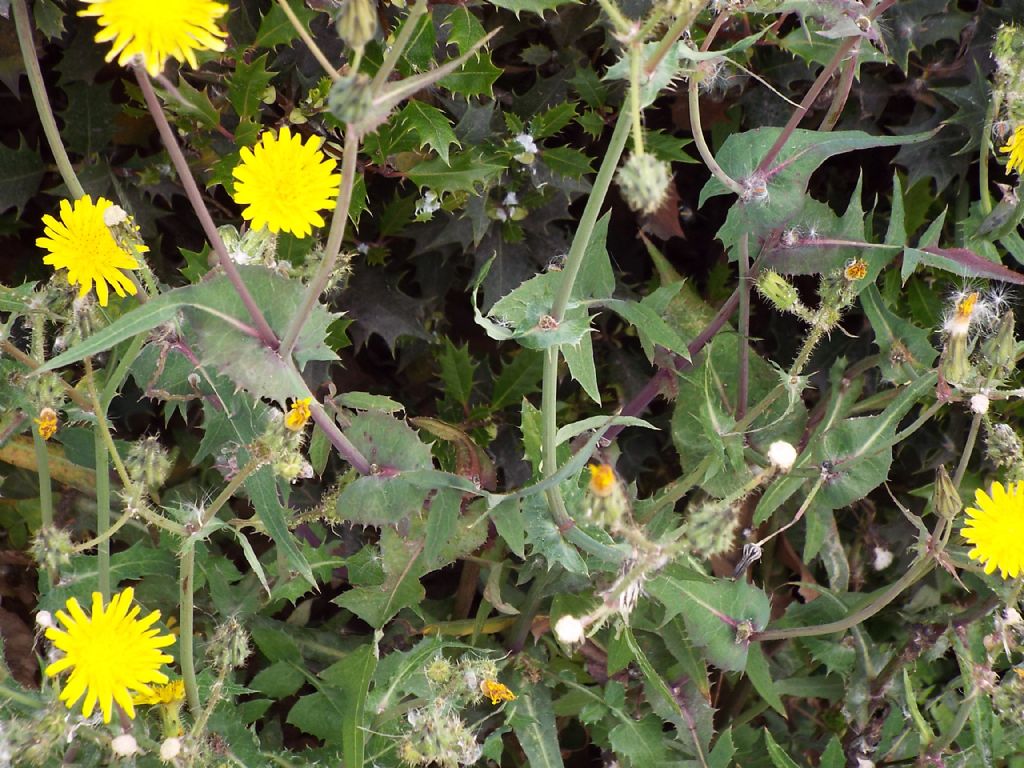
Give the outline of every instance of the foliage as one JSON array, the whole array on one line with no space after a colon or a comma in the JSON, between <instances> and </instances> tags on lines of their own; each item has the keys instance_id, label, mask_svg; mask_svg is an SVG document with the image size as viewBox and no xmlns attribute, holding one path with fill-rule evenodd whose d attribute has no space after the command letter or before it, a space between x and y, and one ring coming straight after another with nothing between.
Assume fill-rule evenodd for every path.
<instances>
[{"instance_id":1,"label":"foliage","mask_svg":"<svg viewBox=\"0 0 1024 768\"><path fill-rule=\"evenodd\" d=\"M454 3L299 0L197 2L191 19L169 5L147 21L93 0L89 12L136 36L124 61L75 2L0 0L0 75L10 119L0 140L0 230L10 256L0 261L0 545L6 570L0 613L0 765L277 766L644 766L777 768L885 765L1017 766L1024 751L1024 638L1019 547L1024 470L1014 295L1024 281L1018 161L1024 151L1024 11L1013 2L775 0L637 3L513 0ZM131 595L170 645L169 692L121 717L83 719L63 706L53 615L71 600L93 605L92 593ZM87 194L105 202L90 231L62 230L60 273L43 263L43 220ZM167 58L143 33L155 17L177 35L216 25ZM262 137L297 138L289 161L260 149L258 173L236 173ZM74 271L125 288L106 299L67 282ZM123 648L104 648L104 681L120 692L132 687L116 668ZM276 232L249 227L238 201L241 195ZM319 187L295 158L321 169ZM964 539L969 514L983 533Z\"/></svg>"}]
</instances>

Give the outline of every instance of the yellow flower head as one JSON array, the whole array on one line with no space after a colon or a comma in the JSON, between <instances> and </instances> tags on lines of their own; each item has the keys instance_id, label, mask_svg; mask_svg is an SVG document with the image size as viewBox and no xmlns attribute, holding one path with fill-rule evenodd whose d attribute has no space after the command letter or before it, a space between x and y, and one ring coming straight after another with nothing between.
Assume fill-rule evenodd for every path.
<instances>
[{"instance_id":1,"label":"yellow flower head","mask_svg":"<svg viewBox=\"0 0 1024 768\"><path fill-rule=\"evenodd\" d=\"M966 509L969 519L961 532L965 540L973 546L968 555L972 559L984 563L986 574L990 574L998 568L1003 579L1018 577L1024 569L1024 482L1013 483L1006 487L996 481L992 486L990 495L979 489L975 495L976 507Z\"/></svg>"},{"instance_id":2,"label":"yellow flower head","mask_svg":"<svg viewBox=\"0 0 1024 768\"><path fill-rule=\"evenodd\" d=\"M332 208L339 191L340 174L336 172L337 163L320 151L318 140L313 136L304 144L300 135L292 133L286 125L276 137L271 131L264 131L254 148L242 148L241 153L242 162L234 169L234 201L244 207L242 217L251 222L254 229L267 228L273 232L289 232L300 238L308 237L314 226L321 227L325 222L319 211Z\"/></svg>"},{"instance_id":3,"label":"yellow flower head","mask_svg":"<svg viewBox=\"0 0 1024 768\"><path fill-rule=\"evenodd\" d=\"M34 419L38 429L39 434L44 440L48 440L57 432L58 426L58 418L57 414L52 408L46 407L41 410L38 418Z\"/></svg>"},{"instance_id":4,"label":"yellow flower head","mask_svg":"<svg viewBox=\"0 0 1024 768\"><path fill-rule=\"evenodd\" d=\"M607 498L615 491L616 481L614 470L610 465L606 464L597 465L592 464L588 466L591 476L589 484L590 491L596 496L602 498Z\"/></svg>"},{"instance_id":5,"label":"yellow flower head","mask_svg":"<svg viewBox=\"0 0 1024 768\"><path fill-rule=\"evenodd\" d=\"M78 15L96 17L100 28L94 39L99 43L114 42L106 58L108 62L117 57L119 65L124 65L137 54L142 56L146 70L154 77L160 74L168 57L187 63L193 68L199 68L194 51L201 50L224 51L226 33L217 27L216 21L229 10L226 4L209 0L82 0L90 6L80 11Z\"/></svg>"},{"instance_id":6,"label":"yellow flower head","mask_svg":"<svg viewBox=\"0 0 1024 768\"><path fill-rule=\"evenodd\" d=\"M185 689L183 680L174 680L167 684L154 686L147 691L133 696L132 700L135 705L176 705L185 701Z\"/></svg>"},{"instance_id":7,"label":"yellow flower head","mask_svg":"<svg viewBox=\"0 0 1024 768\"><path fill-rule=\"evenodd\" d=\"M311 418L311 414L310 405L312 398L301 398L293 402L289 412L285 417L285 426L292 431L297 431L302 430Z\"/></svg>"},{"instance_id":8,"label":"yellow flower head","mask_svg":"<svg viewBox=\"0 0 1024 768\"><path fill-rule=\"evenodd\" d=\"M98 701L105 722L110 722L113 702L117 703L131 719L135 714L131 691L146 694L153 693L149 683L166 683L169 678L159 670L162 664L173 661L172 657L158 650L174 643L174 637L161 634L152 626L160 617L160 611L154 611L141 620L137 618L141 609L137 606L131 607L135 592L130 587L113 596L105 609L100 593L93 592L91 616L86 615L75 598L68 599L66 605L70 615L58 609L56 617L66 629L48 628L45 634L65 656L46 668L45 675L54 676L68 669L72 671L59 697L69 709L84 695L83 716L89 718Z\"/></svg>"},{"instance_id":9,"label":"yellow flower head","mask_svg":"<svg viewBox=\"0 0 1024 768\"><path fill-rule=\"evenodd\" d=\"M509 701L507 702L515 701L517 697L507 686L495 680L489 679L484 679L480 685L480 689L484 696L490 699L492 705L496 705L502 702Z\"/></svg>"},{"instance_id":10,"label":"yellow flower head","mask_svg":"<svg viewBox=\"0 0 1024 768\"><path fill-rule=\"evenodd\" d=\"M1002 152L1011 154L1006 166L1007 173L1015 170L1019 173L1024 167L1024 124L1018 126L1006 145L1000 148L1001 153Z\"/></svg>"},{"instance_id":11,"label":"yellow flower head","mask_svg":"<svg viewBox=\"0 0 1024 768\"><path fill-rule=\"evenodd\" d=\"M66 200L60 201L60 221L49 215L43 215L44 237L37 238L36 245L49 252L42 260L56 269L68 269L68 283L80 285L79 296L87 295L95 282L97 296L101 306L107 306L110 285L119 296L135 295L136 286L121 270L139 268L139 264L135 257L119 245L104 220L104 212L114 204L100 196L94 204L89 194L71 204ZM143 253L149 249L139 244L138 250Z\"/></svg>"},{"instance_id":12,"label":"yellow flower head","mask_svg":"<svg viewBox=\"0 0 1024 768\"><path fill-rule=\"evenodd\" d=\"M868 264L862 259L856 259L851 261L845 266L844 273L844 277L849 281L857 281L863 279L868 274Z\"/></svg>"}]
</instances>

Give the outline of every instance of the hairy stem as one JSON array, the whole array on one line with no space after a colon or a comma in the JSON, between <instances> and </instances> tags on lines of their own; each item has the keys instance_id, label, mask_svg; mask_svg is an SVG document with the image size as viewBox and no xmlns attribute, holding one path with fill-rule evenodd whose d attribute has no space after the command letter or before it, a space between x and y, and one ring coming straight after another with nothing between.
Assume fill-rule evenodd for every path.
<instances>
[{"instance_id":1,"label":"hairy stem","mask_svg":"<svg viewBox=\"0 0 1024 768\"><path fill-rule=\"evenodd\" d=\"M55 160L59 172L72 197L76 199L83 197L85 192L69 159L58 129L47 94L33 39L32 25L29 18L25 0L12 0L16 28L18 41L37 112L47 141Z\"/></svg>"},{"instance_id":2,"label":"hairy stem","mask_svg":"<svg viewBox=\"0 0 1024 768\"><path fill-rule=\"evenodd\" d=\"M171 127L163 111L146 71L140 64L134 64L133 69L138 83L141 89L149 111L155 122L163 143L177 172L187 197L217 257L221 267L236 290L252 320L260 339L268 348L277 350L278 340L242 279L234 262L229 255L207 208Z\"/></svg>"},{"instance_id":3,"label":"hairy stem","mask_svg":"<svg viewBox=\"0 0 1024 768\"><path fill-rule=\"evenodd\" d=\"M96 475L97 524L96 526L98 542L97 551L98 586L105 603L109 600L111 591L110 572L110 538L106 534L110 527L110 490L109 459L107 447L103 434L103 427L97 425L93 427Z\"/></svg>"},{"instance_id":4,"label":"hairy stem","mask_svg":"<svg viewBox=\"0 0 1024 768\"><path fill-rule=\"evenodd\" d=\"M180 625L179 642L180 663L190 712L197 717L201 711L201 707L195 670L193 638L194 626L194 564L195 558L194 543L188 542L181 556L180 563L180 598L179 621Z\"/></svg>"},{"instance_id":5,"label":"hairy stem","mask_svg":"<svg viewBox=\"0 0 1024 768\"><path fill-rule=\"evenodd\" d=\"M39 433L38 425L33 422L32 427L33 439L36 457L36 470L38 479L41 520L41 526L45 528L53 525L53 502L52 485L49 464L49 456L45 441ZM49 574L51 584L56 574Z\"/></svg>"},{"instance_id":6,"label":"hairy stem","mask_svg":"<svg viewBox=\"0 0 1024 768\"><path fill-rule=\"evenodd\" d=\"M832 102L819 127L819 131L827 132L833 129L841 116L849 97L856 72L858 64L860 45L859 38L853 49L850 57L845 64Z\"/></svg>"},{"instance_id":7,"label":"hairy stem","mask_svg":"<svg viewBox=\"0 0 1024 768\"><path fill-rule=\"evenodd\" d=\"M993 208L991 196L989 189L989 155L991 147L992 126L1001 106L1002 93L997 89L990 101L979 143L979 184L980 204L982 212L986 216L992 212Z\"/></svg>"},{"instance_id":8,"label":"hairy stem","mask_svg":"<svg viewBox=\"0 0 1024 768\"><path fill-rule=\"evenodd\" d=\"M320 267L311 282L306 288L300 308L292 319L281 343L280 355L287 360L302 329L312 312L321 294L328 284L335 268L345 232L357 170L356 170L359 145L359 138L352 126L346 126L339 193Z\"/></svg>"},{"instance_id":9,"label":"hairy stem","mask_svg":"<svg viewBox=\"0 0 1024 768\"><path fill-rule=\"evenodd\" d=\"M428 9L427 0L417 0L410 10L403 25L398 34L394 44L388 51L382 64L373 79L371 85L371 91L376 94L380 92L383 85L389 78L418 24L420 18Z\"/></svg>"},{"instance_id":10,"label":"hairy stem","mask_svg":"<svg viewBox=\"0 0 1024 768\"><path fill-rule=\"evenodd\" d=\"M970 425L968 434L953 480L954 487L959 490L974 450L982 419L982 414L974 414Z\"/></svg>"}]
</instances>

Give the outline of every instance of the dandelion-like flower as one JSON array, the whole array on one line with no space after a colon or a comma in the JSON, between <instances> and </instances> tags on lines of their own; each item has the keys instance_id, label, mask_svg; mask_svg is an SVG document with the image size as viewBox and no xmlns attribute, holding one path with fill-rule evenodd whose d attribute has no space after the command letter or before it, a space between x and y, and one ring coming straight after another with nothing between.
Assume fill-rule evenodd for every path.
<instances>
[{"instance_id":1,"label":"dandelion-like flower","mask_svg":"<svg viewBox=\"0 0 1024 768\"><path fill-rule=\"evenodd\" d=\"M1007 144L1000 148L1000 152L1009 153L1009 157L1006 168L1007 172L1011 172L1016 170L1019 174L1024 167L1024 124L1017 127Z\"/></svg>"},{"instance_id":2,"label":"dandelion-like flower","mask_svg":"<svg viewBox=\"0 0 1024 768\"><path fill-rule=\"evenodd\" d=\"M42 260L56 269L68 269L68 283L80 285L79 296L85 296L95 284L97 296L101 307L108 304L108 283L119 296L134 295L137 287L122 270L137 269L140 265L134 256L119 245L104 220L104 212L114 203L101 197L94 203L88 194L73 203L63 199L60 203L60 220L48 215L43 215L44 237L37 238L36 245L49 252ZM149 248L139 244L138 250L145 253Z\"/></svg>"},{"instance_id":3,"label":"dandelion-like flower","mask_svg":"<svg viewBox=\"0 0 1024 768\"><path fill-rule=\"evenodd\" d=\"M970 558L984 564L985 573L990 574L998 568L1003 579L1019 577L1024 567L1024 482L1013 483L1006 487L998 482L994 482L989 495L979 489L975 495L976 506L966 510L969 519L962 531L963 538L974 546L968 554Z\"/></svg>"},{"instance_id":4,"label":"dandelion-like flower","mask_svg":"<svg viewBox=\"0 0 1024 768\"><path fill-rule=\"evenodd\" d=\"M507 686L495 680L489 679L484 679L480 685L480 689L484 696L490 699L492 705L496 705L502 702L508 702L515 701L517 697Z\"/></svg>"},{"instance_id":5,"label":"dandelion-like flower","mask_svg":"<svg viewBox=\"0 0 1024 768\"><path fill-rule=\"evenodd\" d=\"M976 291L969 291L956 298L953 309L946 318L945 329L952 337L965 337L969 332L972 322L976 320L982 308L979 304L980 293Z\"/></svg>"},{"instance_id":6,"label":"dandelion-like flower","mask_svg":"<svg viewBox=\"0 0 1024 768\"><path fill-rule=\"evenodd\" d=\"M140 55L149 74L154 77L160 74L168 57L187 63L193 68L198 68L195 52L205 50L224 51L226 33L215 24L229 9L226 4L209 0L82 0L90 6L78 12L80 16L97 18L100 29L94 38L97 43L114 42L106 57L108 63L116 57L119 65L126 65L135 55Z\"/></svg>"},{"instance_id":7,"label":"dandelion-like flower","mask_svg":"<svg viewBox=\"0 0 1024 768\"><path fill-rule=\"evenodd\" d=\"M56 412L51 408L48 407L41 409L38 418L33 419L37 427L39 434L44 440L48 440L56 434L58 427L58 417Z\"/></svg>"},{"instance_id":8,"label":"dandelion-like flower","mask_svg":"<svg viewBox=\"0 0 1024 768\"><path fill-rule=\"evenodd\" d=\"M137 705L169 705L181 703L185 700L185 689L183 680L176 680L164 685L153 686L148 690L132 697L133 703Z\"/></svg>"},{"instance_id":9,"label":"dandelion-like flower","mask_svg":"<svg viewBox=\"0 0 1024 768\"><path fill-rule=\"evenodd\" d=\"M297 431L302 430L311 418L311 414L310 405L312 398L302 398L294 401L291 406L289 412L285 417L285 427L292 431Z\"/></svg>"},{"instance_id":10,"label":"dandelion-like flower","mask_svg":"<svg viewBox=\"0 0 1024 768\"><path fill-rule=\"evenodd\" d=\"M337 163L318 148L318 140L313 136L305 143L286 126L276 136L270 131L264 131L255 147L241 149L242 162L232 171L235 179L234 200L245 207L241 214L256 230L265 227L273 232L289 232L300 238L308 237L314 226L321 227L325 222L319 211L333 207L339 190L340 174L336 172Z\"/></svg>"},{"instance_id":11,"label":"dandelion-like flower","mask_svg":"<svg viewBox=\"0 0 1024 768\"><path fill-rule=\"evenodd\" d=\"M69 709L85 695L83 717L90 717L98 702L105 722L110 722L113 703L117 703L131 719L135 713L131 692L152 694L150 683L167 683L168 677L159 670L162 664L173 661L172 657L159 650L174 643L173 635L159 635L159 630L151 626L160 619L160 612L155 610L142 619L137 618L141 609L132 605L134 591L130 587L113 596L108 606L104 608L101 593L93 592L91 615L86 615L75 598L68 599L66 605L68 612L56 611L56 617L66 629L48 628L45 634L65 656L45 669L46 676L54 676L70 668L71 673L59 697Z\"/></svg>"}]
</instances>

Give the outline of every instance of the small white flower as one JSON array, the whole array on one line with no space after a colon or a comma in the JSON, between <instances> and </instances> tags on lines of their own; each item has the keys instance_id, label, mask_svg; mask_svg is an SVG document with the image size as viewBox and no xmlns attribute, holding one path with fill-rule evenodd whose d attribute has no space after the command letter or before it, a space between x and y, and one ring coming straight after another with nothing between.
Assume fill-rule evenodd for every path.
<instances>
[{"instance_id":1,"label":"small white flower","mask_svg":"<svg viewBox=\"0 0 1024 768\"><path fill-rule=\"evenodd\" d=\"M988 411L990 403L989 398L984 394L979 393L974 395L970 399L970 409L974 414L983 415Z\"/></svg>"},{"instance_id":2,"label":"small white flower","mask_svg":"<svg viewBox=\"0 0 1024 768\"><path fill-rule=\"evenodd\" d=\"M874 554L873 567L875 571L882 571L889 567L892 563L894 559L894 554L886 548L876 546L874 549Z\"/></svg>"},{"instance_id":3,"label":"small white flower","mask_svg":"<svg viewBox=\"0 0 1024 768\"><path fill-rule=\"evenodd\" d=\"M161 744L160 751L160 756L161 760L168 762L172 761L180 754L182 746L180 738L175 737L170 737Z\"/></svg>"},{"instance_id":4,"label":"small white flower","mask_svg":"<svg viewBox=\"0 0 1024 768\"><path fill-rule=\"evenodd\" d=\"M580 644L585 640L585 626L577 617L569 615L563 615L556 623L554 629L555 635L558 641L563 644L569 646Z\"/></svg>"},{"instance_id":5,"label":"small white flower","mask_svg":"<svg viewBox=\"0 0 1024 768\"><path fill-rule=\"evenodd\" d=\"M524 153L536 154L538 152L538 148L533 137L527 133L521 133L514 138L521 146Z\"/></svg>"},{"instance_id":6,"label":"small white flower","mask_svg":"<svg viewBox=\"0 0 1024 768\"><path fill-rule=\"evenodd\" d=\"M128 215L124 209L115 204L107 208L103 213L103 218L104 224L108 227L114 227L127 221Z\"/></svg>"},{"instance_id":7,"label":"small white flower","mask_svg":"<svg viewBox=\"0 0 1024 768\"><path fill-rule=\"evenodd\" d=\"M54 625L52 614L48 611L39 611L36 615L36 624L40 627L46 629L53 627Z\"/></svg>"},{"instance_id":8,"label":"small white flower","mask_svg":"<svg viewBox=\"0 0 1024 768\"><path fill-rule=\"evenodd\" d=\"M783 472L788 472L793 466L798 455L796 448L791 443L784 441L775 441L769 447L767 457L772 466Z\"/></svg>"},{"instance_id":9,"label":"small white flower","mask_svg":"<svg viewBox=\"0 0 1024 768\"><path fill-rule=\"evenodd\" d=\"M503 201L503 205L510 206L516 206L519 202L517 193L513 191L507 193Z\"/></svg>"},{"instance_id":10,"label":"small white flower","mask_svg":"<svg viewBox=\"0 0 1024 768\"><path fill-rule=\"evenodd\" d=\"M135 754L139 751L137 742L133 735L129 733L124 733L111 740L111 747L115 755L122 757L129 757Z\"/></svg>"}]
</instances>

